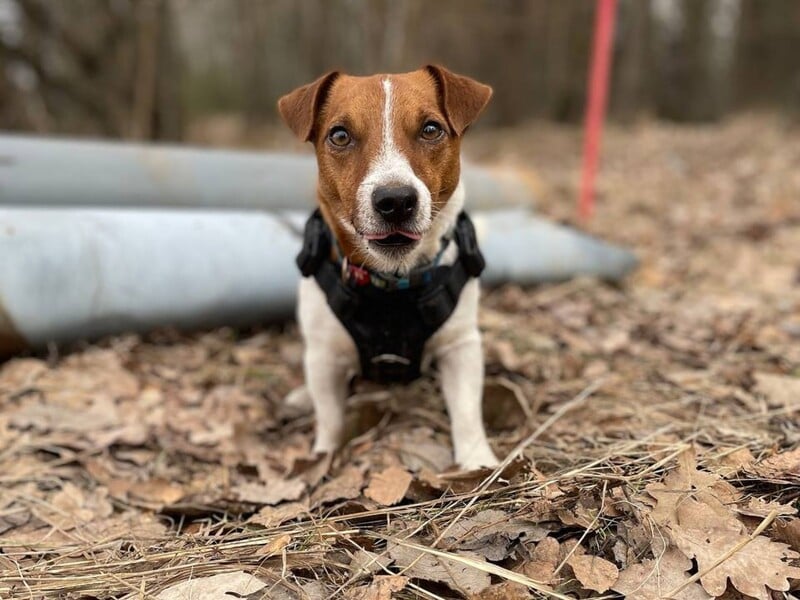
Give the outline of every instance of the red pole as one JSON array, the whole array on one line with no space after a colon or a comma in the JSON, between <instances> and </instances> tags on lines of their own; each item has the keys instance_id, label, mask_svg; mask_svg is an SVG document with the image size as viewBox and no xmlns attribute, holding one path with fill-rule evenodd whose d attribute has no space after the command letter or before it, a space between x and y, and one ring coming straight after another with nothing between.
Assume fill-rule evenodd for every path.
<instances>
[{"instance_id":1,"label":"red pole","mask_svg":"<svg viewBox=\"0 0 800 600\"><path fill-rule=\"evenodd\" d=\"M585 219L591 217L594 211L595 195L595 183L603 125L606 109L608 86L610 71L612 42L616 12L616 0L597 0L590 71L588 81L588 101L586 106L585 133L579 204L579 215Z\"/></svg>"}]
</instances>

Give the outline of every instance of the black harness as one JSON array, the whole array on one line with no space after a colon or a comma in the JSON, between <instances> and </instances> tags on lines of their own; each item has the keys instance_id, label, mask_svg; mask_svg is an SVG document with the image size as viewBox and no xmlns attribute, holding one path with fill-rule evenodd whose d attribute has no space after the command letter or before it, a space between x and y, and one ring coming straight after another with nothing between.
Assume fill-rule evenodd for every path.
<instances>
[{"instance_id":1,"label":"black harness","mask_svg":"<svg viewBox=\"0 0 800 600\"><path fill-rule=\"evenodd\" d=\"M420 376L422 356L425 343L435 333L454 311L463 288L470 278L478 277L486 264L478 246L474 226L465 212L459 214L453 234L453 242L457 243L458 257L452 265L432 265L413 272L406 278L378 274L342 261L332 261L333 237L319 210L315 210L306 223L302 250L295 261L304 277L313 276L325 294L329 306L353 339L358 350L362 376L366 379L383 383L412 381Z\"/></svg>"}]
</instances>

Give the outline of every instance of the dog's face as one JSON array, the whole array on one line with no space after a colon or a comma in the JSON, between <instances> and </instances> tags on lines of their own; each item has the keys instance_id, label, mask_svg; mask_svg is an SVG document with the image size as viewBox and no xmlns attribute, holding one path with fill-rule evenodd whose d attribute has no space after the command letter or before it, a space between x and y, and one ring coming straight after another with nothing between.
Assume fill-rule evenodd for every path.
<instances>
[{"instance_id":1,"label":"dog's face","mask_svg":"<svg viewBox=\"0 0 800 600\"><path fill-rule=\"evenodd\" d=\"M280 114L299 138L314 142L319 170L319 198L322 211L344 252L352 262L383 271L403 271L413 266L421 249L458 185L460 176L460 141L465 130L476 119L491 97L490 87L435 66L404 74L355 77L332 72L284 96L279 102Z\"/></svg>"}]
</instances>

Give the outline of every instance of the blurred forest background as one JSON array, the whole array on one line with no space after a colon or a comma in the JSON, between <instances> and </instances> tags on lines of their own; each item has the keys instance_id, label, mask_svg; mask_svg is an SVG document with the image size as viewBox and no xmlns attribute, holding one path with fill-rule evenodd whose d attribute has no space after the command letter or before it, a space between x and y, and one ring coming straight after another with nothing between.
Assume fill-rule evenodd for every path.
<instances>
[{"instance_id":1,"label":"blurred forest background","mask_svg":"<svg viewBox=\"0 0 800 600\"><path fill-rule=\"evenodd\" d=\"M280 95L334 67L357 73L411 70L431 60L493 84L497 94L483 125L508 126L533 118L570 122L581 120L594 8L591 0L211 0L0 0L0 128L12 130L136 139L185 140L193 126L220 115L234 115L246 127L269 124L276 119L275 102ZM615 43L610 118L624 122L649 117L684 122L713 122L737 111L764 109L794 116L800 113L800 0L620 0Z\"/></svg>"}]
</instances>

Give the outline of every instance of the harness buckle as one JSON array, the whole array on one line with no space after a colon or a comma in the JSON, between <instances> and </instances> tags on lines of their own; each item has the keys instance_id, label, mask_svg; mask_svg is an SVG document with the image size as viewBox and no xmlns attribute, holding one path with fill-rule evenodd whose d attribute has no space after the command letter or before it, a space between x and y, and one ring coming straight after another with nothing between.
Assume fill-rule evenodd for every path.
<instances>
[{"instance_id":1,"label":"harness buckle","mask_svg":"<svg viewBox=\"0 0 800 600\"><path fill-rule=\"evenodd\" d=\"M384 353L370 358L368 366L368 371L363 373L370 380L382 382L406 382L411 381L419 376L419 368L408 358L394 354ZM362 361L362 370L364 370L364 366Z\"/></svg>"}]
</instances>

